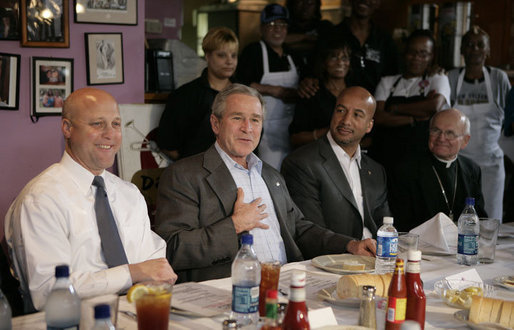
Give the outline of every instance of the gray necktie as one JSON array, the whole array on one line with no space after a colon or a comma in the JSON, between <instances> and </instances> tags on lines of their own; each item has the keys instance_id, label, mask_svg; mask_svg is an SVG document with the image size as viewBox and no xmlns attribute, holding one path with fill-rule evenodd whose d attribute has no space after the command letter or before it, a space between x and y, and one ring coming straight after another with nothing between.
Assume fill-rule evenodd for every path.
<instances>
[{"instance_id":1,"label":"gray necktie","mask_svg":"<svg viewBox=\"0 0 514 330\"><path fill-rule=\"evenodd\" d=\"M105 190L105 186L103 178L100 176L94 176L93 185L97 187L95 199L95 210L102 249L106 262L109 268L121 265L128 264L127 258L119 234L108 200Z\"/></svg>"}]
</instances>

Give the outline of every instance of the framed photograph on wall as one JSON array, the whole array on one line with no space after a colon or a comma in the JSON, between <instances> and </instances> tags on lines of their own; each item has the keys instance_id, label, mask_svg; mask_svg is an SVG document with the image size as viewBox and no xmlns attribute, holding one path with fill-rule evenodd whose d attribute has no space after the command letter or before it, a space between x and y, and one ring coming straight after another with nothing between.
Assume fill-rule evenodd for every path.
<instances>
[{"instance_id":1,"label":"framed photograph on wall","mask_svg":"<svg viewBox=\"0 0 514 330\"><path fill-rule=\"evenodd\" d=\"M19 19L20 15L19 6L19 0L0 0L0 40L19 40L19 25L20 27Z\"/></svg>"},{"instance_id":2,"label":"framed photograph on wall","mask_svg":"<svg viewBox=\"0 0 514 330\"><path fill-rule=\"evenodd\" d=\"M68 0L20 0L21 8L21 45L27 47L47 47L69 48L69 19Z\"/></svg>"},{"instance_id":3,"label":"framed photograph on wall","mask_svg":"<svg viewBox=\"0 0 514 330\"><path fill-rule=\"evenodd\" d=\"M75 23L92 23L107 24L130 25L137 25L137 0L75 0Z\"/></svg>"},{"instance_id":4,"label":"framed photograph on wall","mask_svg":"<svg viewBox=\"0 0 514 330\"><path fill-rule=\"evenodd\" d=\"M67 96L71 94L73 90L73 59L61 58L32 57L32 96L32 115L33 119L43 116L61 115L63 103Z\"/></svg>"},{"instance_id":5,"label":"framed photograph on wall","mask_svg":"<svg viewBox=\"0 0 514 330\"><path fill-rule=\"evenodd\" d=\"M119 84L124 84L124 78L123 55L122 33L85 33L86 52L87 76L88 85Z\"/></svg>"},{"instance_id":6,"label":"framed photograph on wall","mask_svg":"<svg viewBox=\"0 0 514 330\"><path fill-rule=\"evenodd\" d=\"M18 110L19 106L20 62L21 56L16 54L0 53L0 109L5 110Z\"/></svg>"}]
</instances>

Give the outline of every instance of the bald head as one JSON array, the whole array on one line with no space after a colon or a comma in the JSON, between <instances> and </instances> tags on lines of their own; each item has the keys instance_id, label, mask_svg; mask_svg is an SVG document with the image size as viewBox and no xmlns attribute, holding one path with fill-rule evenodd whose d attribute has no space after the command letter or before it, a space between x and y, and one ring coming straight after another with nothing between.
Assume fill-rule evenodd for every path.
<instances>
[{"instance_id":1,"label":"bald head","mask_svg":"<svg viewBox=\"0 0 514 330\"><path fill-rule=\"evenodd\" d=\"M449 109L443 111L437 112L430 121L429 139L428 144L430 150L437 158L445 160L451 160L457 157L459 151L467 146L470 138L470 124L469 120L462 112L457 109Z\"/></svg>"},{"instance_id":2,"label":"bald head","mask_svg":"<svg viewBox=\"0 0 514 330\"><path fill-rule=\"evenodd\" d=\"M121 120L118 105L115 99L108 93L102 90L91 88L83 88L74 92L68 97L64 103L61 123L61 129L66 141L65 150L76 162L95 175L100 175L105 169L113 165L115 155L121 146Z\"/></svg>"},{"instance_id":3,"label":"bald head","mask_svg":"<svg viewBox=\"0 0 514 330\"><path fill-rule=\"evenodd\" d=\"M371 131L373 124L373 118L376 107L376 102L372 95L365 89L361 87L351 87L344 90L338 97L330 125L330 133L335 142L352 158L361 140L365 134Z\"/></svg>"},{"instance_id":4,"label":"bald head","mask_svg":"<svg viewBox=\"0 0 514 330\"><path fill-rule=\"evenodd\" d=\"M373 117L376 109L376 101L372 95L364 88L357 86L353 86L355 87L350 87L343 90L340 94L337 99L337 103L340 104L339 100L346 99L350 99L358 101L363 105L365 105L366 111L370 111L371 118Z\"/></svg>"},{"instance_id":5,"label":"bald head","mask_svg":"<svg viewBox=\"0 0 514 330\"><path fill-rule=\"evenodd\" d=\"M71 119L72 116L78 112L96 107L97 106L106 102L110 103L115 102L117 108L117 103L113 96L107 92L100 89L94 88L82 88L75 91L67 97L64 102L62 114L62 118L66 118Z\"/></svg>"}]
</instances>

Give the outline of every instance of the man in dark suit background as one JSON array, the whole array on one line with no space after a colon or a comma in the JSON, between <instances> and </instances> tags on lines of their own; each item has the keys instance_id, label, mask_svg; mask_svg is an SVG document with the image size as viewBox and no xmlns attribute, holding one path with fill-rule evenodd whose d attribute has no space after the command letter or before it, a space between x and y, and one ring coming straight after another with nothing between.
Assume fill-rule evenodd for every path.
<instances>
[{"instance_id":1,"label":"man in dark suit background","mask_svg":"<svg viewBox=\"0 0 514 330\"><path fill-rule=\"evenodd\" d=\"M307 218L330 230L359 239L376 236L377 227L381 225L383 217L390 215L387 199L386 175L382 166L362 153L359 144L364 135L370 132L373 126L373 119L376 103L372 95L362 87L351 87L343 91L337 99L328 134L320 139L293 152L284 161L282 171L292 198Z\"/></svg>"},{"instance_id":2,"label":"man in dark suit background","mask_svg":"<svg viewBox=\"0 0 514 330\"><path fill-rule=\"evenodd\" d=\"M407 159L395 168L390 183L390 205L396 220L395 225L398 230L407 231L425 222L440 212L444 213L456 222L465 205L465 197L475 197L475 209L480 217L487 216L484 207L484 201L481 188L481 173L478 165L466 157L459 155L459 151L465 148L470 139L470 121L463 113L456 109L448 109L435 114L430 122L428 144L429 152Z\"/></svg>"},{"instance_id":3,"label":"man in dark suit background","mask_svg":"<svg viewBox=\"0 0 514 330\"><path fill-rule=\"evenodd\" d=\"M178 282L205 280L230 276L232 262L239 248L239 235L249 231L254 237L254 247L259 260L274 259L282 263L311 258L317 255L348 252L355 254L375 255L375 243L371 239L360 241L349 236L338 234L316 225L305 219L290 197L283 179L277 171L253 154L261 136L264 108L262 97L257 91L244 85L233 84L218 94L213 104L213 113L211 117L211 125L216 137L216 143L205 152L176 162L166 169L160 179L156 219L157 231L168 243L167 255L179 277Z\"/></svg>"}]
</instances>

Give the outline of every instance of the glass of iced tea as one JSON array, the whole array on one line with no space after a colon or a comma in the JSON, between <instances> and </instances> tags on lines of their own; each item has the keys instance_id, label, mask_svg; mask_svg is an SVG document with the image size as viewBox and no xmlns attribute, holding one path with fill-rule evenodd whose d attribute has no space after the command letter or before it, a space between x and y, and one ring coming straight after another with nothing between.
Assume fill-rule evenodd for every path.
<instances>
[{"instance_id":1,"label":"glass of iced tea","mask_svg":"<svg viewBox=\"0 0 514 330\"><path fill-rule=\"evenodd\" d=\"M271 261L267 262L261 262L261 278L259 296L259 312L260 316L266 316L266 292L269 290L278 290L278 286L280 273L280 266L281 266L279 261Z\"/></svg>"},{"instance_id":2,"label":"glass of iced tea","mask_svg":"<svg viewBox=\"0 0 514 330\"><path fill-rule=\"evenodd\" d=\"M143 285L147 287L148 291L141 295L135 300L136 306L138 326L138 330L167 330L168 328L172 290L172 284L161 282L150 282Z\"/></svg>"}]
</instances>

